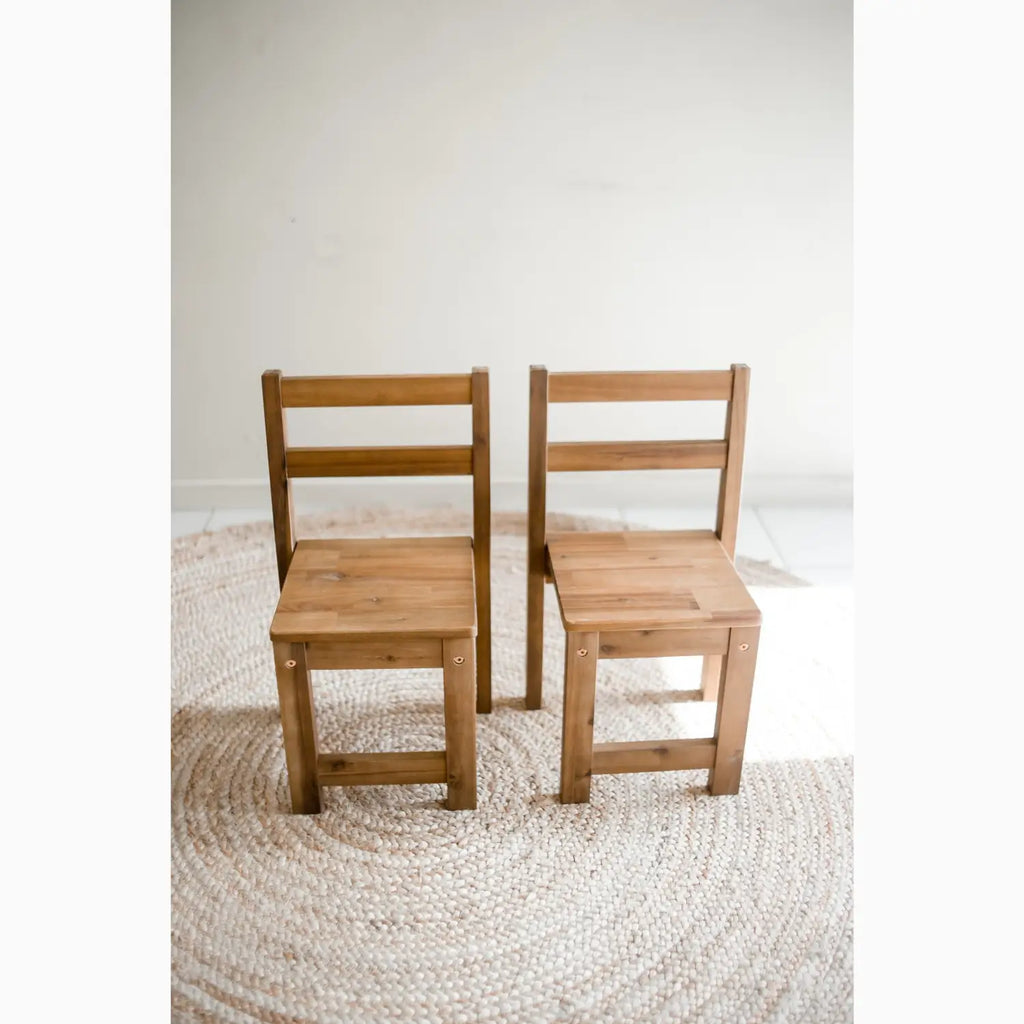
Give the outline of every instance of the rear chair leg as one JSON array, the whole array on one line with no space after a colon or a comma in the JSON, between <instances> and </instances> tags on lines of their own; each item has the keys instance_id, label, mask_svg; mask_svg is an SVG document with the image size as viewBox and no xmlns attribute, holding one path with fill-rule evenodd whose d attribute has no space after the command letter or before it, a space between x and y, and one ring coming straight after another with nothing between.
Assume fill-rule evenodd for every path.
<instances>
[{"instance_id":1,"label":"rear chair leg","mask_svg":"<svg viewBox=\"0 0 1024 1024\"><path fill-rule=\"evenodd\" d=\"M716 718L715 732L716 748L714 764L709 773L708 785L711 795L735 795L739 790L752 689L760 631L760 625L730 629L728 650L723 668Z\"/></svg>"},{"instance_id":2,"label":"rear chair leg","mask_svg":"<svg viewBox=\"0 0 1024 1024\"><path fill-rule=\"evenodd\" d=\"M320 787L317 778L317 762L318 750L310 674L308 670L304 645L284 642L274 642L274 654L289 785L293 814L315 814L321 811Z\"/></svg>"},{"instance_id":3,"label":"rear chair leg","mask_svg":"<svg viewBox=\"0 0 1024 1024\"><path fill-rule=\"evenodd\" d=\"M489 714L492 710L492 701L490 667L491 657L489 628L486 634L481 632L476 641L477 658L476 711L481 714Z\"/></svg>"},{"instance_id":4,"label":"rear chair leg","mask_svg":"<svg viewBox=\"0 0 1024 1024\"><path fill-rule=\"evenodd\" d=\"M476 700L474 638L459 638L442 640L443 660L444 701L448 798L447 805L450 810L473 810L477 804L476 779Z\"/></svg>"},{"instance_id":5,"label":"rear chair leg","mask_svg":"<svg viewBox=\"0 0 1024 1024\"><path fill-rule=\"evenodd\" d=\"M708 702L717 701L719 690L720 680L723 667L723 657L719 655L707 655L703 657L701 688L701 700Z\"/></svg>"},{"instance_id":6,"label":"rear chair leg","mask_svg":"<svg viewBox=\"0 0 1024 1024\"><path fill-rule=\"evenodd\" d=\"M540 709L542 703L544 619L544 577L543 568L539 569L531 564L528 568L527 603L527 619L526 623L527 643L526 676L526 708L532 710Z\"/></svg>"},{"instance_id":7,"label":"rear chair leg","mask_svg":"<svg viewBox=\"0 0 1024 1024\"><path fill-rule=\"evenodd\" d=\"M563 803L589 803L592 768L594 710L599 636L598 632L571 632L566 634L564 703L560 798Z\"/></svg>"}]
</instances>

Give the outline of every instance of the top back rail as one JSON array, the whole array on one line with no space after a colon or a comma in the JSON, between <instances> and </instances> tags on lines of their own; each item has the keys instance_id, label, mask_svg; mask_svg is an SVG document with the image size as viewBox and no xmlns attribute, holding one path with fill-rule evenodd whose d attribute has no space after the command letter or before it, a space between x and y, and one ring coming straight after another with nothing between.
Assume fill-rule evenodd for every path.
<instances>
[{"instance_id":1,"label":"top back rail","mask_svg":"<svg viewBox=\"0 0 1024 1024\"><path fill-rule=\"evenodd\" d=\"M637 371L607 372L569 372L548 374L548 402L554 403L665 401L730 400L733 389L733 370L725 371L679 371L659 372Z\"/></svg>"},{"instance_id":2,"label":"top back rail","mask_svg":"<svg viewBox=\"0 0 1024 1024\"><path fill-rule=\"evenodd\" d=\"M749 384L749 366L734 363L728 371L645 371L549 373L544 366L531 366L531 409L530 492L532 500L530 521L538 523L533 534L540 537L544 522L546 489L543 482L546 472L671 469L720 469L716 532L731 558L734 554L738 519ZM667 441L549 442L547 438L547 407L549 403L645 402L650 401L723 401L727 402L724 437L713 439Z\"/></svg>"},{"instance_id":3,"label":"top back rail","mask_svg":"<svg viewBox=\"0 0 1024 1024\"><path fill-rule=\"evenodd\" d=\"M472 374L430 375L281 377L281 403L284 408L320 407L466 405L473 403Z\"/></svg>"}]
</instances>

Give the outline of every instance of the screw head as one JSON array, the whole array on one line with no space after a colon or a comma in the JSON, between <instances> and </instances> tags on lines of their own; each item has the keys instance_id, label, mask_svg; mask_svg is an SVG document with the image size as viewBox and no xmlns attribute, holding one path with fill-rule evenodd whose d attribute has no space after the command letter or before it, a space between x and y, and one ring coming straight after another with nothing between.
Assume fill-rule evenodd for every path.
<instances>
[{"instance_id":1,"label":"screw head","mask_svg":"<svg viewBox=\"0 0 1024 1024\"><path fill-rule=\"evenodd\" d=\"M580 648L576 652L579 657L585 657L589 654L588 649L584 648Z\"/></svg>"},{"instance_id":2,"label":"screw head","mask_svg":"<svg viewBox=\"0 0 1024 1024\"><path fill-rule=\"evenodd\" d=\"M749 649L749 643L742 643L738 646L740 651L745 651Z\"/></svg>"},{"instance_id":3,"label":"screw head","mask_svg":"<svg viewBox=\"0 0 1024 1024\"><path fill-rule=\"evenodd\" d=\"M453 658L454 664L458 665L462 665L465 660L464 656L457 656Z\"/></svg>"},{"instance_id":4,"label":"screw head","mask_svg":"<svg viewBox=\"0 0 1024 1024\"><path fill-rule=\"evenodd\" d=\"M290 669L295 668L297 663L295 659L286 660L285 667Z\"/></svg>"}]
</instances>

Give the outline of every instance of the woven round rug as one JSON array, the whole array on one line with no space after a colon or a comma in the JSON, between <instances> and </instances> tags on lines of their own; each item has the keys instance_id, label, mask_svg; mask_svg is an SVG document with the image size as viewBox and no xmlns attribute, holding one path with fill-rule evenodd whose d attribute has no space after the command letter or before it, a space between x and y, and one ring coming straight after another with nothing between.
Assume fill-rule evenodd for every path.
<instances>
[{"instance_id":1,"label":"woven round rug","mask_svg":"<svg viewBox=\"0 0 1024 1024\"><path fill-rule=\"evenodd\" d=\"M289 804L269 628L278 593L271 526L265 522L177 539L172 546L172 1015L179 1022L417 1022L814 1022L852 1021L852 606L849 594L809 587L768 565L737 560L765 616L740 795L714 798L706 794L706 771L598 776L589 805L562 806L557 799L561 721L563 635L552 590L546 587L544 707L523 710L525 545L523 516L497 514L492 549L494 711L478 718L478 810L449 813L441 785L326 788L321 815L293 816ZM313 673L321 746L327 751L426 749L443 747L441 670ZM700 678L699 658L599 662L595 741L710 735L714 708L692 699ZM370 510L298 519L299 536L469 533L469 516L456 513L406 514ZM603 525L552 517L556 528Z\"/></svg>"}]
</instances>

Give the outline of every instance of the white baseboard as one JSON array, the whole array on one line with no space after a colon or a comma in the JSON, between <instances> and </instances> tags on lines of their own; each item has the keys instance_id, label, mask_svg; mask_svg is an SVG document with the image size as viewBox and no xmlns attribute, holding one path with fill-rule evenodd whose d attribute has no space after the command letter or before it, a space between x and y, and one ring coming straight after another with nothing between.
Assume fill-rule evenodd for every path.
<instances>
[{"instance_id":1,"label":"white baseboard","mask_svg":"<svg viewBox=\"0 0 1024 1024\"><path fill-rule=\"evenodd\" d=\"M648 474L641 484L623 479L637 474L575 474L570 478L548 479L548 509L630 507L689 506L715 503L717 471L708 471L708 480L700 470L684 478L660 479ZM340 480L300 480L293 483L298 510L385 505L428 508L453 505L470 507L471 489L468 479L438 478L383 479L363 478ZM757 506L851 506L853 499L853 479L847 476L807 476L749 475L744 478L742 503ZM172 480L172 509L179 510L223 508L270 508L269 489L267 479ZM527 502L526 480L493 480L491 505L498 510L524 510Z\"/></svg>"}]
</instances>

